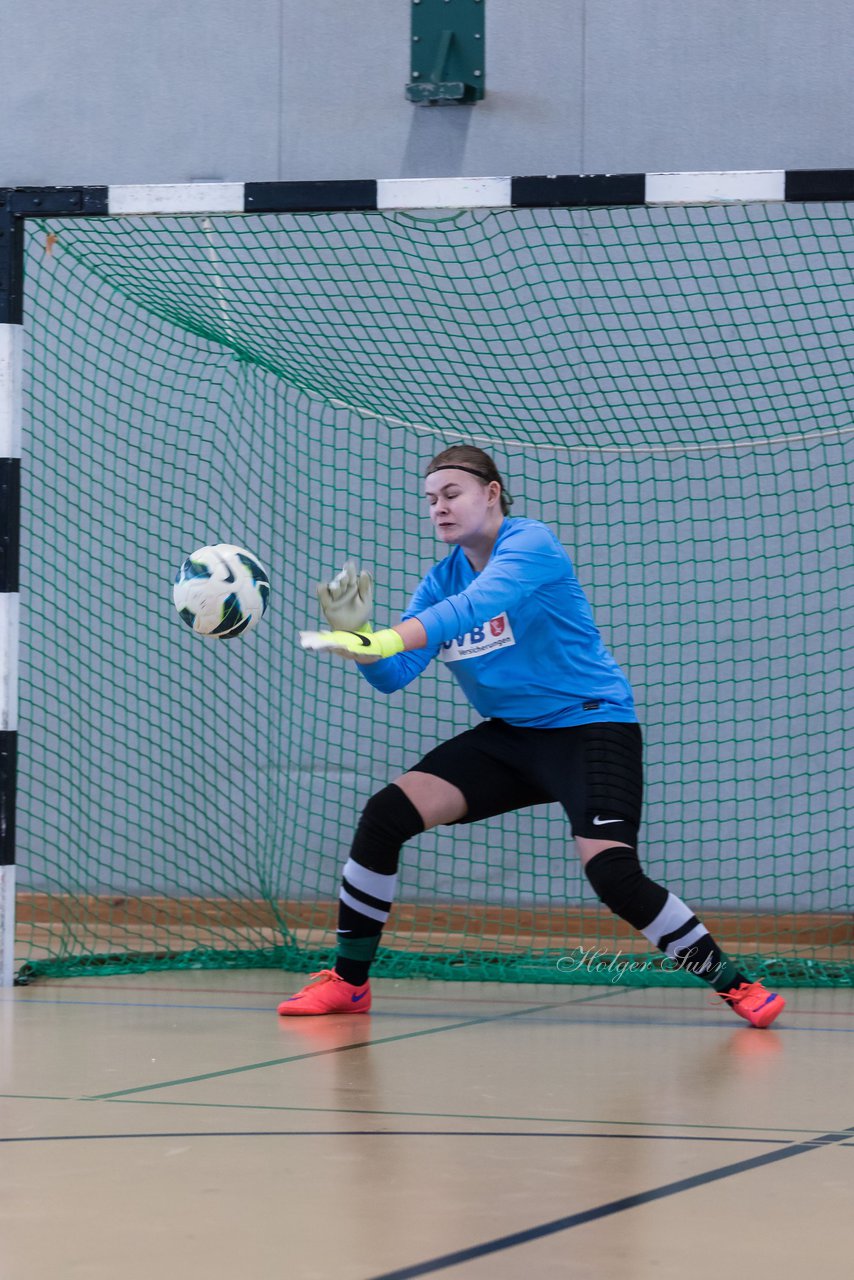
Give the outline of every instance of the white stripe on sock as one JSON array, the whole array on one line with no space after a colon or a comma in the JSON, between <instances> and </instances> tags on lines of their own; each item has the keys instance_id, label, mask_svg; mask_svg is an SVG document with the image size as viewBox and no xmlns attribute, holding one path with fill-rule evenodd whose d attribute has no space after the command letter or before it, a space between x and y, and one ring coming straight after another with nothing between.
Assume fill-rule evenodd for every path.
<instances>
[{"instance_id":1,"label":"white stripe on sock","mask_svg":"<svg viewBox=\"0 0 854 1280\"><path fill-rule=\"evenodd\" d=\"M339 893L339 899L353 910L358 913L380 923L384 924L388 918L388 912L383 912L363 903L351 895L342 887Z\"/></svg>"},{"instance_id":2,"label":"white stripe on sock","mask_svg":"<svg viewBox=\"0 0 854 1280\"><path fill-rule=\"evenodd\" d=\"M686 925L695 914L688 906L672 893L669 892L663 908L650 924L640 931L659 949L661 949L661 939ZM678 939L667 947L666 954L672 956L687 944L689 938L694 940L707 930L700 925L700 934L693 930L683 938Z\"/></svg>"},{"instance_id":3,"label":"white stripe on sock","mask_svg":"<svg viewBox=\"0 0 854 1280\"><path fill-rule=\"evenodd\" d=\"M349 858L344 867L343 874L351 886L382 901L390 903L394 901L397 879L397 874L386 875L374 872Z\"/></svg>"},{"instance_id":4,"label":"white stripe on sock","mask_svg":"<svg viewBox=\"0 0 854 1280\"><path fill-rule=\"evenodd\" d=\"M683 953L686 948L689 948L701 938L707 935L707 929L703 924L698 922L697 926L688 933L674 942L669 944L667 948L667 954L673 958L678 954Z\"/></svg>"}]
</instances>

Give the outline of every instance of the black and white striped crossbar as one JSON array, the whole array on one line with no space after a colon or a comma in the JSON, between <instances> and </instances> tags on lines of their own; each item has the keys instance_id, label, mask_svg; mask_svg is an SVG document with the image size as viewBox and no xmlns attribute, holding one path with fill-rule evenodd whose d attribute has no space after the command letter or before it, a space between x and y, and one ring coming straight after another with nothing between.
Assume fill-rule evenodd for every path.
<instances>
[{"instance_id":1,"label":"black and white striped crossbar","mask_svg":"<svg viewBox=\"0 0 854 1280\"><path fill-rule=\"evenodd\" d=\"M180 213L302 212L487 207L595 207L708 203L835 201L854 199L854 169L837 170L781 170L431 178L258 182L209 182L66 187L0 188L0 212L22 217L125 215Z\"/></svg>"}]
</instances>

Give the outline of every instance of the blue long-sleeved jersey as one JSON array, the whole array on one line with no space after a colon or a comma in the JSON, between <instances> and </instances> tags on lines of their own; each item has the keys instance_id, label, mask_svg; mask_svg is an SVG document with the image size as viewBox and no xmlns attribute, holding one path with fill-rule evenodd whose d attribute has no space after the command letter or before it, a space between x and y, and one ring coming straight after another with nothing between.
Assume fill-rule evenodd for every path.
<instances>
[{"instance_id":1,"label":"blue long-sleeved jersey","mask_svg":"<svg viewBox=\"0 0 854 1280\"><path fill-rule=\"evenodd\" d=\"M600 721L635 722L637 718L630 683L603 643L569 557L553 532L540 522L524 518L504 518L488 564L477 574L458 545L424 577L401 619L417 618L426 630L428 646L360 667L363 676L377 689L388 694L406 686L437 656L446 661L470 702L483 718L499 718L515 726L554 728Z\"/></svg>"}]
</instances>

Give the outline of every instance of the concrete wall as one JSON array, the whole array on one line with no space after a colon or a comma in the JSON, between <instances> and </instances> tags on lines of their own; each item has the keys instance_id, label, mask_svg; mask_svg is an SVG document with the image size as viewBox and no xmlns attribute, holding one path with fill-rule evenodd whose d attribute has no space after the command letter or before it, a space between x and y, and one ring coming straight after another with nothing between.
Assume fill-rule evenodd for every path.
<instances>
[{"instance_id":1,"label":"concrete wall","mask_svg":"<svg viewBox=\"0 0 854 1280\"><path fill-rule=\"evenodd\" d=\"M0 185L288 179L773 168L844 168L854 165L854 104L850 52L854 38L854 7L842 0L605 0L486 0L486 100L473 107L416 108L403 97L408 73L410 0L138 0L132 5L116 0L0 0Z\"/></svg>"}]
</instances>

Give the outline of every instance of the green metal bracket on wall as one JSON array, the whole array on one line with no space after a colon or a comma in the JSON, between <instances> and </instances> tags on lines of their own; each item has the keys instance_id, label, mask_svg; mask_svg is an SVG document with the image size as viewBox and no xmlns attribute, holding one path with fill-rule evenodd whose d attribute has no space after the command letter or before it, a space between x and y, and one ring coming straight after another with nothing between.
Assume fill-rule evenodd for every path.
<instances>
[{"instance_id":1,"label":"green metal bracket on wall","mask_svg":"<svg viewBox=\"0 0 854 1280\"><path fill-rule=\"evenodd\" d=\"M422 105L445 104L471 104L483 98L485 90L485 53L484 22L485 0L411 0L411 78L405 89L409 101Z\"/></svg>"}]
</instances>

